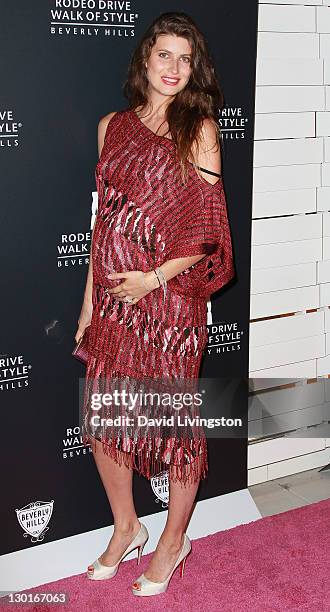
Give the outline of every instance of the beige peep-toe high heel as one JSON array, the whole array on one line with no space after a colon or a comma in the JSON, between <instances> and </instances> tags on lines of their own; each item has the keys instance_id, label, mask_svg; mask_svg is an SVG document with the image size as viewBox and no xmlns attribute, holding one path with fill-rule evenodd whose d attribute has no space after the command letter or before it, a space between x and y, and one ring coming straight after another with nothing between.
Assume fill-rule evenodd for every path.
<instances>
[{"instance_id":1,"label":"beige peep-toe high heel","mask_svg":"<svg viewBox=\"0 0 330 612\"><path fill-rule=\"evenodd\" d=\"M164 582L153 582L146 578L143 574L136 580L132 586L132 591L134 595L141 596L150 596L162 593L166 591L168 587L171 578L176 568L180 565L180 574L183 578L185 564L187 557L191 551L191 543L187 535L184 533L184 540L183 545L177 560L171 572L167 578Z\"/></svg>"},{"instance_id":2,"label":"beige peep-toe high heel","mask_svg":"<svg viewBox=\"0 0 330 612\"><path fill-rule=\"evenodd\" d=\"M115 565L111 566L105 566L97 559L92 565L88 566L87 575L88 578L94 580L102 580L112 578L116 575L119 565L125 556L132 551L137 548L138 549L137 564L140 565L141 556L145 545L149 537L148 532L144 524L141 523L140 530L126 549L119 560Z\"/></svg>"}]
</instances>

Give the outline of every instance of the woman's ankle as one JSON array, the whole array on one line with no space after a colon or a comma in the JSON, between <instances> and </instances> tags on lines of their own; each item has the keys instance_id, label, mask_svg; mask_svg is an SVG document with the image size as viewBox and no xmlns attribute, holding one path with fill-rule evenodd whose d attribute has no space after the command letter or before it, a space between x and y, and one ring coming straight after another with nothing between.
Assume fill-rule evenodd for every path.
<instances>
[{"instance_id":1,"label":"woman's ankle","mask_svg":"<svg viewBox=\"0 0 330 612\"><path fill-rule=\"evenodd\" d=\"M164 531L161 536L159 540L159 544L170 551L176 551L182 547L184 539L184 531L172 532L168 532Z\"/></svg>"},{"instance_id":2,"label":"woman's ankle","mask_svg":"<svg viewBox=\"0 0 330 612\"><path fill-rule=\"evenodd\" d=\"M132 534L137 528L140 524L138 517L135 518L131 517L133 518L123 521L122 520L119 522L114 524L114 531L118 534L123 535L123 536Z\"/></svg>"}]
</instances>

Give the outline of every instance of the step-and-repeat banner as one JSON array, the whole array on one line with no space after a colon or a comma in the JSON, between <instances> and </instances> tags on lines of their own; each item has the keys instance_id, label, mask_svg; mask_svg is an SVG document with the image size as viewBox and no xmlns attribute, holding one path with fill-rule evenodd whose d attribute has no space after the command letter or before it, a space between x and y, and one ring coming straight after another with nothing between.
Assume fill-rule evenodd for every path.
<instances>
[{"instance_id":1,"label":"step-and-repeat banner","mask_svg":"<svg viewBox=\"0 0 330 612\"><path fill-rule=\"evenodd\" d=\"M79 427L79 378L84 376L84 367L71 356L88 270L92 220L97 203L94 169L98 160L97 127L100 117L127 106L122 91L130 57L139 39L153 19L160 13L173 10L189 13L205 35L216 66L226 103L219 117L224 144L222 164L237 275L234 280L212 297L208 313L209 345L205 351L201 377L222 377L225 401L231 403L233 412L247 418L247 391L243 385L231 385L232 378L244 380L248 375L248 349L250 290L250 243L252 188L255 73L258 1L229 3L225 0L154 1L62 0L15 0L9 3L1 0L1 35L2 45L0 114L2 287L0 364L2 500L1 507L3 531L1 554L78 534L112 524L112 514L90 448L82 444ZM201 485L196 499L201 500L247 487L247 440L245 436L209 439L209 476ZM149 481L134 473L134 488L137 511L140 516L162 511L168 503L167 473L163 473Z\"/></svg>"}]
</instances>

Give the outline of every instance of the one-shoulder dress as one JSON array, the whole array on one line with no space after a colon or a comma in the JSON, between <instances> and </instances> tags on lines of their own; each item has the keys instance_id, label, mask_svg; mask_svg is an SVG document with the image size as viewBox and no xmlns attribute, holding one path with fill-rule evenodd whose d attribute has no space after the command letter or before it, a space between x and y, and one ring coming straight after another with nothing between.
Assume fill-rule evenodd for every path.
<instances>
[{"instance_id":1,"label":"one-shoulder dress","mask_svg":"<svg viewBox=\"0 0 330 612\"><path fill-rule=\"evenodd\" d=\"M207 302L212 294L226 284L234 275L231 237L222 177L214 185L198 175L192 163L188 165L188 181L182 181L175 142L165 136L158 136L143 123L134 110L128 108L113 115L108 124L103 147L95 172L98 200L91 250L93 270L93 313L90 327L88 356L83 395L81 424L83 443L96 449L95 440L101 440L103 451L120 464L122 463L149 478L167 469L171 479L185 483L206 477L208 469L207 444L204 428L198 425L198 403L193 400L190 406L163 402L169 389L182 399L184 391L190 390L193 397L204 351L208 341L207 320ZM108 290L124 281L107 278L110 273L134 270L149 271L169 260L204 253L204 258L167 281L166 294L161 285L134 304L118 299ZM158 391L158 402L146 401L144 391ZM183 424L178 426L178 413Z\"/></svg>"}]
</instances>

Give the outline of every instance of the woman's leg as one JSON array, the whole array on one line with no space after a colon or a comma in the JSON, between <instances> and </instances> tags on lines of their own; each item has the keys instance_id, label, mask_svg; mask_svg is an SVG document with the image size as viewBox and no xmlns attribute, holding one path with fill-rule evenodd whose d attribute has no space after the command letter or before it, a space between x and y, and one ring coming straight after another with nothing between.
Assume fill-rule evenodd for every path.
<instances>
[{"instance_id":1,"label":"woman's leg","mask_svg":"<svg viewBox=\"0 0 330 612\"><path fill-rule=\"evenodd\" d=\"M120 466L110 457L103 452L101 441L97 440L93 443L97 446L96 453L92 444L94 459L109 501L114 518L114 532L106 550L99 558L101 563L111 566L116 564L127 547L138 532L140 528L140 524L136 512L134 504L132 488L132 469L126 467L123 462Z\"/></svg>"},{"instance_id":2,"label":"woman's leg","mask_svg":"<svg viewBox=\"0 0 330 612\"><path fill-rule=\"evenodd\" d=\"M183 544L183 535L186 529L191 513L199 484L199 482L184 486L179 482L174 482L170 479L169 505L167 519L165 526L154 553L146 571L144 571L145 576L150 580L156 582L163 582L169 575L178 557Z\"/></svg>"}]
</instances>

